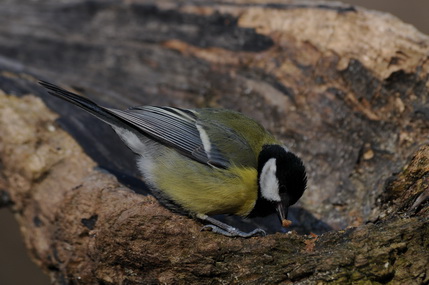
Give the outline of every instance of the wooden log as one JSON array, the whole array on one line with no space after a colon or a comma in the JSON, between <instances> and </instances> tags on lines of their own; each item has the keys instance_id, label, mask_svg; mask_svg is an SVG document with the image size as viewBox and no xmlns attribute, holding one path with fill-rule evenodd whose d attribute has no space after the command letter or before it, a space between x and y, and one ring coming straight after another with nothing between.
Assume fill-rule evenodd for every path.
<instances>
[{"instance_id":1,"label":"wooden log","mask_svg":"<svg viewBox=\"0 0 429 285\"><path fill-rule=\"evenodd\" d=\"M428 94L428 37L391 16L340 4L288 2L284 4L180 2L170 1L62 1L16 1L12 4L0 4L0 90L0 185L3 206L12 203L26 244L34 259L56 284L238 283L254 284L370 281L415 284L428 283L428 147L429 111ZM71 107L46 96L36 83L39 78L70 87L107 104L124 107L141 104L168 105L187 107L224 107L238 110L259 120L305 160L309 174L309 188L293 214L301 233L332 231L317 237L295 233L271 235L263 238L232 239L200 231L201 224L163 209L152 197L140 195L118 183L119 178L136 176L132 155L123 151L111 131ZM64 116L59 120L38 98L26 94L33 94L45 99L45 103ZM101 171L81 147L101 166L117 176ZM78 144L61 127L74 134Z\"/></svg>"}]
</instances>

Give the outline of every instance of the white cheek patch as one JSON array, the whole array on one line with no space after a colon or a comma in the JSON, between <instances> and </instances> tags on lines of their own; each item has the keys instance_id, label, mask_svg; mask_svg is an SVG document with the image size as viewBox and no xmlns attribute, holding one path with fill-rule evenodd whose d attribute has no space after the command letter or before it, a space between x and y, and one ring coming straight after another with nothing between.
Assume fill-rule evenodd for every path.
<instances>
[{"instance_id":1,"label":"white cheek patch","mask_svg":"<svg viewBox=\"0 0 429 285\"><path fill-rule=\"evenodd\" d=\"M279 193L279 184L278 180L276 176L276 159L271 157L264 165L261 172L260 179L261 194L266 200L280 202L281 200Z\"/></svg>"}]
</instances>

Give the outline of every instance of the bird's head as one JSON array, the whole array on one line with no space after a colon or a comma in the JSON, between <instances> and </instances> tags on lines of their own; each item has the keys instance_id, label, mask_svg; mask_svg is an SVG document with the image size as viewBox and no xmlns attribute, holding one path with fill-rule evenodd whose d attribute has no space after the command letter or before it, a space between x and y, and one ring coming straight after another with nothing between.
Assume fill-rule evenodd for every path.
<instances>
[{"instance_id":1,"label":"bird's head","mask_svg":"<svg viewBox=\"0 0 429 285\"><path fill-rule=\"evenodd\" d=\"M264 145L258 159L258 181L259 187L258 200L256 204L255 209L266 213L271 212L275 209L284 227L291 223L287 219L289 206L295 204L303 194L307 185L307 179L305 167L301 159L291 152L285 146L279 145Z\"/></svg>"}]
</instances>

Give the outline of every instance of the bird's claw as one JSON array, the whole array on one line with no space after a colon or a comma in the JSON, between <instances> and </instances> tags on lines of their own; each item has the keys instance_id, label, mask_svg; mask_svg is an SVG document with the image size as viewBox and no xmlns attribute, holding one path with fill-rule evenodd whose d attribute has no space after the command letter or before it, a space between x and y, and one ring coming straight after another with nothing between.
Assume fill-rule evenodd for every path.
<instances>
[{"instance_id":1,"label":"bird's claw","mask_svg":"<svg viewBox=\"0 0 429 285\"><path fill-rule=\"evenodd\" d=\"M252 231L247 233L239 230L233 227L229 227L228 229L223 229L217 226L213 225L206 225L201 228L201 231L205 231L207 230L220 234L231 237L241 237L246 238L256 236L266 236L266 232L262 229L258 228Z\"/></svg>"}]
</instances>

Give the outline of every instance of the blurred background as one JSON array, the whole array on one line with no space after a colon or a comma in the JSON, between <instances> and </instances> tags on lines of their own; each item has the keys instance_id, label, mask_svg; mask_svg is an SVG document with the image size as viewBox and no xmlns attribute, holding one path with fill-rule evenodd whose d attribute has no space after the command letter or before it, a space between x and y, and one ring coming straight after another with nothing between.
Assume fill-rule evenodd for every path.
<instances>
[{"instance_id":1,"label":"blurred background","mask_svg":"<svg viewBox=\"0 0 429 285\"><path fill-rule=\"evenodd\" d=\"M419 31L428 35L429 33L429 17L427 16L427 12L429 8L429 1L409 0L411 1L391 0L379 0L375 1L367 0L345 0L340 2L352 4L352 5L364 7L372 10L376 10L390 13L400 18L403 22L408 23L416 27Z\"/></svg>"},{"instance_id":2,"label":"blurred background","mask_svg":"<svg viewBox=\"0 0 429 285\"><path fill-rule=\"evenodd\" d=\"M21 240L18 224L14 220L12 212L6 208L0 208L0 229L2 229L0 236L0 285L33 284L33 285L44 284L50 284L49 278L43 274L40 270L30 259ZM343 2L358 6L364 7L369 9L382 11L390 13L396 16L405 22L413 25L423 33L429 34L429 17L426 15L429 10L429 2L418 0L402 1L404 0L379 0L375 1L369 0L348 0ZM275 0L266 2L277 2Z\"/></svg>"}]
</instances>

